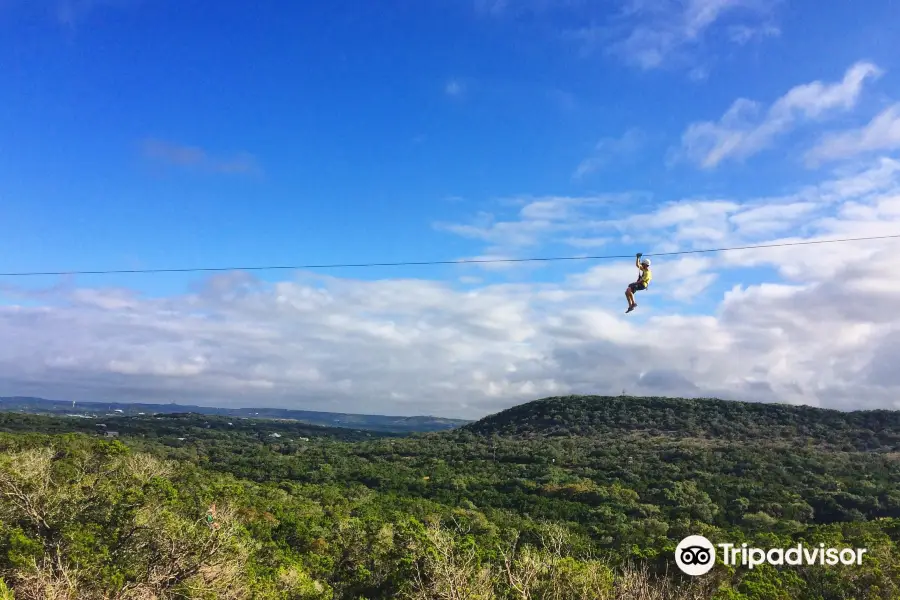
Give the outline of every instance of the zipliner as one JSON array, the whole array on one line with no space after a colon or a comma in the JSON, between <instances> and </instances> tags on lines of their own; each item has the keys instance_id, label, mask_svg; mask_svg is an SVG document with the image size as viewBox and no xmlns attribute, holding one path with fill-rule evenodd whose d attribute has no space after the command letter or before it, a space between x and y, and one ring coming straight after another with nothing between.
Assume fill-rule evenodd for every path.
<instances>
[{"instance_id":1,"label":"zipliner","mask_svg":"<svg viewBox=\"0 0 900 600\"><path fill-rule=\"evenodd\" d=\"M639 270L639 278L633 283L629 284L625 292L625 295L628 302L628 308L625 313L631 312L638 306L634 299L634 293L637 291L646 290L649 286L652 276L650 268L651 261L645 258L641 260L642 254L637 252L636 259L636 266Z\"/></svg>"}]
</instances>

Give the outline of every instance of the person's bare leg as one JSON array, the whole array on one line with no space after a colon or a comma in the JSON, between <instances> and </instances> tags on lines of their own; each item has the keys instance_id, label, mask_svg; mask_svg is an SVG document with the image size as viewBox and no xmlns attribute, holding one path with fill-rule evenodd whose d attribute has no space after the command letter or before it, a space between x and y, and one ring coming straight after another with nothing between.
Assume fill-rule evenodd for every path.
<instances>
[{"instance_id":1,"label":"person's bare leg","mask_svg":"<svg viewBox=\"0 0 900 600\"><path fill-rule=\"evenodd\" d=\"M632 290L629 288L625 291L626 298L628 301L628 310L625 312L631 312L634 308L635 304Z\"/></svg>"}]
</instances>

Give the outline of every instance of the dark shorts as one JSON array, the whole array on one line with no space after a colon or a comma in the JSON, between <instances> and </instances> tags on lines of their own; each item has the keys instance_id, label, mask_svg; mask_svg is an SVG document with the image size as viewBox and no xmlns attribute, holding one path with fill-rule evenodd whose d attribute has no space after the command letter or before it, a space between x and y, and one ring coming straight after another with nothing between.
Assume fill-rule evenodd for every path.
<instances>
[{"instance_id":1,"label":"dark shorts","mask_svg":"<svg viewBox=\"0 0 900 600\"><path fill-rule=\"evenodd\" d=\"M634 282L636 283L632 283L627 287L633 292L639 291L646 290L647 286L642 282Z\"/></svg>"}]
</instances>

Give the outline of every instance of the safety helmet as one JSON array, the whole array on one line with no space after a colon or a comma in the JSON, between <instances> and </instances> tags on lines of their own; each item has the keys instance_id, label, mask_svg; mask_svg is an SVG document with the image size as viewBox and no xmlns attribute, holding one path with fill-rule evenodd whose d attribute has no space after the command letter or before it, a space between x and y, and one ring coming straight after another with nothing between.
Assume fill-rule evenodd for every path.
<instances>
[{"instance_id":1,"label":"safety helmet","mask_svg":"<svg viewBox=\"0 0 900 600\"><path fill-rule=\"evenodd\" d=\"M651 262L649 259L645 258L641 261L641 264L646 266L650 266Z\"/></svg>"}]
</instances>

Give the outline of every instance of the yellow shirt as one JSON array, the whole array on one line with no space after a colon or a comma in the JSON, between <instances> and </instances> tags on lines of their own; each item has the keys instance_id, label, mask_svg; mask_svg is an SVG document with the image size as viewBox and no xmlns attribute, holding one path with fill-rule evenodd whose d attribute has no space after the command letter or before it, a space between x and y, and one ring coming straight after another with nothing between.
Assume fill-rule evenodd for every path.
<instances>
[{"instance_id":1,"label":"yellow shirt","mask_svg":"<svg viewBox=\"0 0 900 600\"><path fill-rule=\"evenodd\" d=\"M641 275L640 280L645 286L649 286L652 276L651 272L649 268L643 269Z\"/></svg>"}]
</instances>

